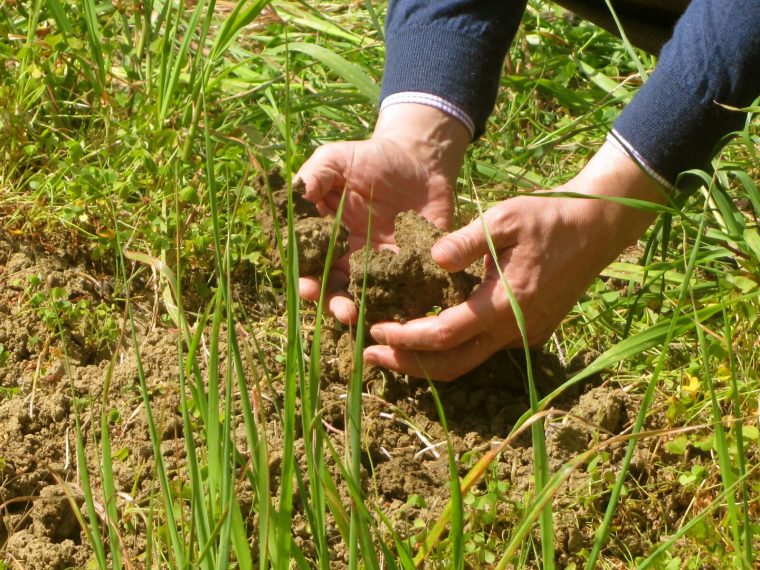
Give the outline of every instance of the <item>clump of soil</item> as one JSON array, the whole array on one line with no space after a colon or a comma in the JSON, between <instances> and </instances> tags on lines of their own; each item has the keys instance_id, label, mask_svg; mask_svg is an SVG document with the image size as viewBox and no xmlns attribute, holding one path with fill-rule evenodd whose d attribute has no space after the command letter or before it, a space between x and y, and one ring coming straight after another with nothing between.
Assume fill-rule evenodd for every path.
<instances>
[{"instance_id":1,"label":"clump of soil","mask_svg":"<svg viewBox=\"0 0 760 570\"><path fill-rule=\"evenodd\" d=\"M350 280L349 291L356 299L360 299L366 267L367 286L365 291L366 319L369 323L391 320L401 322L424 316L429 312L458 305L466 300L476 285L482 281L482 266L455 273L448 273L435 263L431 255L431 248L445 233L418 214L411 211L398 214L396 218L394 236L399 252L387 250L374 251L363 248L353 253L350 258Z\"/></svg>"},{"instance_id":2,"label":"clump of soil","mask_svg":"<svg viewBox=\"0 0 760 570\"><path fill-rule=\"evenodd\" d=\"M315 204L304 197L304 183L299 180L293 184L292 202L293 204L294 230L298 252L299 275L308 276L321 276L324 270L328 250L335 222L334 215L320 216ZM278 172L272 172L268 177L272 192L273 208L283 239L283 247L287 249L288 192L285 181ZM270 210L265 210L262 216L262 225L269 238L273 251L273 258L279 263L279 256L276 240L277 227L274 222ZM342 224L338 230L333 255L334 261L342 257L348 252L348 231ZM262 180L261 188L266 187Z\"/></svg>"}]
</instances>

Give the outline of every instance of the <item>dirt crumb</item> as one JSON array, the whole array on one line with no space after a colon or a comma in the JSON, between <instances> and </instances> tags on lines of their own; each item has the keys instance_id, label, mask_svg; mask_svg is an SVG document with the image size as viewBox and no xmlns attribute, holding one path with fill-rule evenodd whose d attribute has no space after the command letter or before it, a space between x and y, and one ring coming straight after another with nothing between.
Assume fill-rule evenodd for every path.
<instances>
[{"instance_id":1,"label":"dirt crumb","mask_svg":"<svg viewBox=\"0 0 760 570\"><path fill-rule=\"evenodd\" d=\"M48 537L52 542L59 543L69 539L81 543L80 527L70 501L74 501L80 507L84 499L80 496L67 497L66 493L57 485L51 485L42 489L39 498L35 500L31 513L34 535Z\"/></svg>"}]
</instances>

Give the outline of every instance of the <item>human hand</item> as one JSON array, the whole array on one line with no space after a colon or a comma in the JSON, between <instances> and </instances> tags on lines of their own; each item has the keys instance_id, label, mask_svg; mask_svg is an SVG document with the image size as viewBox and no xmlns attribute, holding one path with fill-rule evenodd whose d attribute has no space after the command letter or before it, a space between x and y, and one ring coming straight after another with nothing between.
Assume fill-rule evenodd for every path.
<instances>
[{"instance_id":1,"label":"human hand","mask_svg":"<svg viewBox=\"0 0 760 570\"><path fill-rule=\"evenodd\" d=\"M347 190L341 222L348 229L349 254L333 263L328 284L328 310L344 323L354 323L358 316L355 304L345 291L348 281L348 255L368 243L375 249L394 248L394 220L400 211L414 210L444 230L450 228L453 215L453 189L469 138L467 131L460 123L434 108L412 104L397 104L382 111L372 137L368 141L332 143L319 148L301 168L296 176L304 182L307 199L314 201L322 215L336 213L343 191ZM318 300L320 293L319 276L303 276L298 284L301 296L310 300ZM367 224L370 207L372 214L371 236L367 236Z\"/></svg>"},{"instance_id":2,"label":"human hand","mask_svg":"<svg viewBox=\"0 0 760 570\"><path fill-rule=\"evenodd\" d=\"M451 380L472 369L502 348L522 346L522 337L497 267L501 269L524 315L528 342L533 346L544 342L591 282L624 248L637 239L651 222L653 214L598 197L619 196L655 202L663 202L664 192L624 153L608 142L577 177L555 190L594 196L598 199L528 196L509 199L488 210L483 217L439 240L431 251L435 261L448 271L459 271L486 255L486 278L468 300L437 315L417 319L404 324L387 322L374 325L370 333L379 344L364 349L364 361L403 373L440 380ZM490 256L483 222L487 227L498 258Z\"/></svg>"}]
</instances>

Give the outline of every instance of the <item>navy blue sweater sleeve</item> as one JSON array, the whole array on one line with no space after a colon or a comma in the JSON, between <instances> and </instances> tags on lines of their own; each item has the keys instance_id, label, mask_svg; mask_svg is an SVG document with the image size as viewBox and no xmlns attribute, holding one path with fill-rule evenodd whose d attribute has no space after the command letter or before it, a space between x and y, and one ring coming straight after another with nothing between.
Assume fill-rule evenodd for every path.
<instances>
[{"instance_id":1,"label":"navy blue sweater sleeve","mask_svg":"<svg viewBox=\"0 0 760 570\"><path fill-rule=\"evenodd\" d=\"M669 182L674 182L681 171L705 167L723 136L742 127L746 114L727 110L718 103L735 107L747 107L760 93L760 3L756 0L693 0L677 24L671 39L663 48L656 69L615 123L613 130L639 159Z\"/></svg>"},{"instance_id":2,"label":"navy blue sweater sleeve","mask_svg":"<svg viewBox=\"0 0 760 570\"><path fill-rule=\"evenodd\" d=\"M494 105L503 61L509 46L515 34L525 7L526 0L395 0L390 3L386 18L386 58L381 99L398 92L413 91L428 93L442 97L458 105L473 119L476 137L482 134L485 123Z\"/></svg>"}]
</instances>

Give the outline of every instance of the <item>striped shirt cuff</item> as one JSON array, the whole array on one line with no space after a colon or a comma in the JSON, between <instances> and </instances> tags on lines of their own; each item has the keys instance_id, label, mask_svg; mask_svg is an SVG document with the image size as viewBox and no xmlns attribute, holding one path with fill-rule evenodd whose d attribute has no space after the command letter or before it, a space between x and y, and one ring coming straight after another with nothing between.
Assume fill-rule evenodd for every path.
<instances>
[{"instance_id":1,"label":"striped shirt cuff","mask_svg":"<svg viewBox=\"0 0 760 570\"><path fill-rule=\"evenodd\" d=\"M410 92L399 92L388 96L381 102L380 111L394 104L407 103L412 103L430 106L442 111L461 122L470 135L470 139L474 138L475 127L472 119L467 112L457 105L445 99L435 95L426 93L409 91Z\"/></svg>"},{"instance_id":2,"label":"striped shirt cuff","mask_svg":"<svg viewBox=\"0 0 760 570\"><path fill-rule=\"evenodd\" d=\"M674 188L674 184L669 181L650 166L647 160L623 137L614 128L607 136L607 140L616 146L620 150L631 157L645 172L660 184L670 191Z\"/></svg>"}]
</instances>

